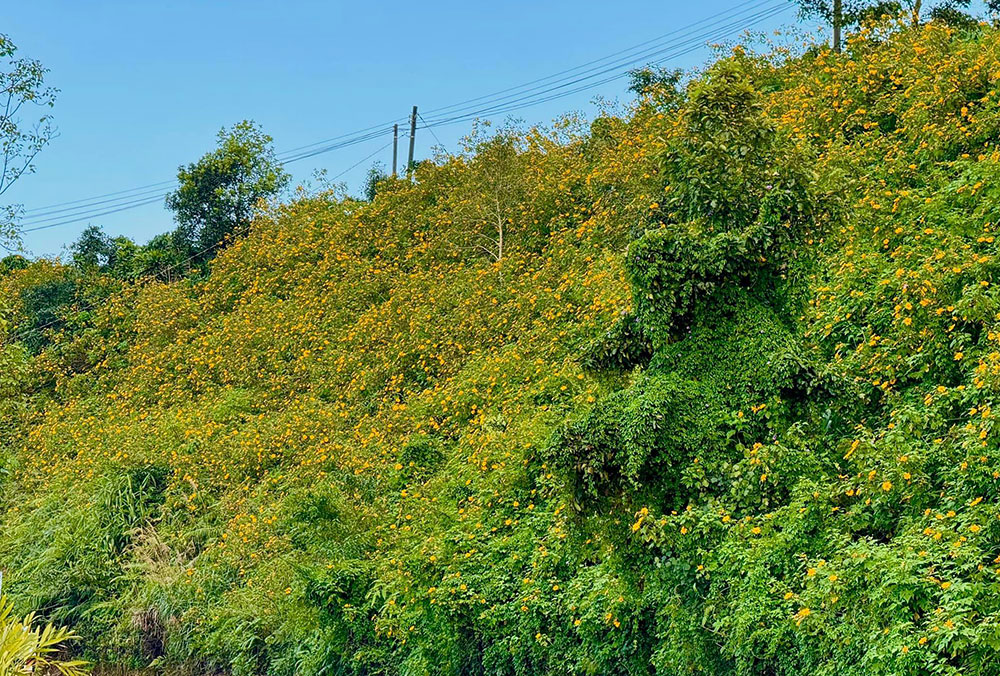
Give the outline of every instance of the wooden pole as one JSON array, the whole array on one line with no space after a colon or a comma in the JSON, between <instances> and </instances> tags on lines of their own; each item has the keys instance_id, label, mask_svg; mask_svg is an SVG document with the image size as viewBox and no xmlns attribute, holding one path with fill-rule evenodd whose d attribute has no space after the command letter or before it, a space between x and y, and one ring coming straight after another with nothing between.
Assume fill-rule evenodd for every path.
<instances>
[{"instance_id":1,"label":"wooden pole","mask_svg":"<svg viewBox=\"0 0 1000 676\"><path fill-rule=\"evenodd\" d=\"M415 137L417 117L417 107L415 104L412 110L410 124L409 150L408 154L407 173L408 178L413 170L414 153Z\"/></svg>"},{"instance_id":2,"label":"wooden pole","mask_svg":"<svg viewBox=\"0 0 1000 676\"><path fill-rule=\"evenodd\" d=\"M841 35L842 13L842 0L833 0L833 50L836 54L841 52Z\"/></svg>"},{"instance_id":3,"label":"wooden pole","mask_svg":"<svg viewBox=\"0 0 1000 676\"><path fill-rule=\"evenodd\" d=\"M398 124L394 124L393 131L393 143L392 166L392 176L394 179L397 175L398 140Z\"/></svg>"}]
</instances>

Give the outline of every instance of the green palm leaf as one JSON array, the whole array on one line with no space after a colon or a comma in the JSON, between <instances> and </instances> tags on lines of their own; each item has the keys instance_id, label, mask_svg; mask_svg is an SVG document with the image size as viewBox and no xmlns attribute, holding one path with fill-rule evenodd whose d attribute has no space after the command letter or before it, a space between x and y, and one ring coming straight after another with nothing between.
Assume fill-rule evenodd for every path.
<instances>
[{"instance_id":1,"label":"green palm leaf","mask_svg":"<svg viewBox=\"0 0 1000 676\"><path fill-rule=\"evenodd\" d=\"M34 614L30 614L19 620L13 613L13 604L4 596L0 596L0 676L20 676L33 673L44 673L55 670L64 676L83 676L89 672L88 663L81 660L64 660L56 657L66 643L79 637L71 630L61 627L56 627L49 623L41 627L36 627Z\"/></svg>"}]
</instances>

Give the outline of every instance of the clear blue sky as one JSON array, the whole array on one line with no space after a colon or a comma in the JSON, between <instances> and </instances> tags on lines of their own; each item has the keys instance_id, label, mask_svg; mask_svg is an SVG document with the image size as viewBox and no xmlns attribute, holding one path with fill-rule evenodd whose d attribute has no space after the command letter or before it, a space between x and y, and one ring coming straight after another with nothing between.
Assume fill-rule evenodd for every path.
<instances>
[{"instance_id":1,"label":"clear blue sky","mask_svg":"<svg viewBox=\"0 0 1000 676\"><path fill-rule=\"evenodd\" d=\"M247 117L261 123L280 152L407 115L413 103L425 111L518 85L610 54L741 5L741 0L670 0L457 2L366 2L174 0L169 1L35 0L5 5L0 26L24 55L39 59L50 69L49 82L61 90L53 112L60 136L37 158L37 173L23 178L7 195L28 210L172 179L179 164L193 161L212 148L217 130ZM91 219L112 234L124 234L142 242L174 226L159 200L152 205ZM516 112L526 123L545 122L567 110L594 113L593 97L627 99L621 79ZM391 139L383 137L289 165L297 183L308 179L316 168L326 168L332 177L357 162ZM57 255L89 222L83 222L26 234L25 247L34 255ZM452 149L472 125L468 122L435 128L439 140ZM711 51L702 47L666 61L672 67L693 68L703 63ZM391 161L389 148L342 177L355 192L373 160ZM755 26L767 31L796 22L795 7L788 1L786 11ZM416 157L427 157L436 141L422 129L417 138Z\"/></svg>"}]
</instances>

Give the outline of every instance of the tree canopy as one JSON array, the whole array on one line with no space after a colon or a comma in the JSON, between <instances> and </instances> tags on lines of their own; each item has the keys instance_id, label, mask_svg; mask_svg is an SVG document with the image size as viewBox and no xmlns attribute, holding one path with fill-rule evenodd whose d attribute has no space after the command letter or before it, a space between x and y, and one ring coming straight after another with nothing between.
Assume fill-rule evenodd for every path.
<instances>
[{"instance_id":1,"label":"tree canopy","mask_svg":"<svg viewBox=\"0 0 1000 676\"><path fill-rule=\"evenodd\" d=\"M277 160L272 144L272 138L253 122L244 120L228 130L219 130L216 149L204 155L201 159L178 169L178 188L166 198L166 206L173 211L178 227L175 233L175 243L197 258L202 258L207 250L236 235L244 233L251 220L260 212L261 203L278 195L289 183L290 177Z\"/></svg>"}]
</instances>

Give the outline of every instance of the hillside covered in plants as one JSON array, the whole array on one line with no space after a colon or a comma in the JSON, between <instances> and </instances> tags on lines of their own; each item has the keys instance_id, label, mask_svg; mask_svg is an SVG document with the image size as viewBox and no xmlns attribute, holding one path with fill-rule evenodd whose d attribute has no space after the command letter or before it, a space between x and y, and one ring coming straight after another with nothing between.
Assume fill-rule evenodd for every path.
<instances>
[{"instance_id":1,"label":"hillside covered in plants","mask_svg":"<svg viewBox=\"0 0 1000 676\"><path fill-rule=\"evenodd\" d=\"M465 152L418 165L413 180L385 178L368 201L310 192L271 209L197 276L136 284L53 261L9 262L0 276L0 569L16 607L73 628L87 658L102 664L199 674L447 674L980 675L1000 673L1000 409L1000 307L997 233L1000 222L1000 29L934 23L869 27L852 36L840 55L822 46L758 53L738 47L686 82L652 74L627 112L526 131L507 128L473 137Z\"/></svg>"}]
</instances>

